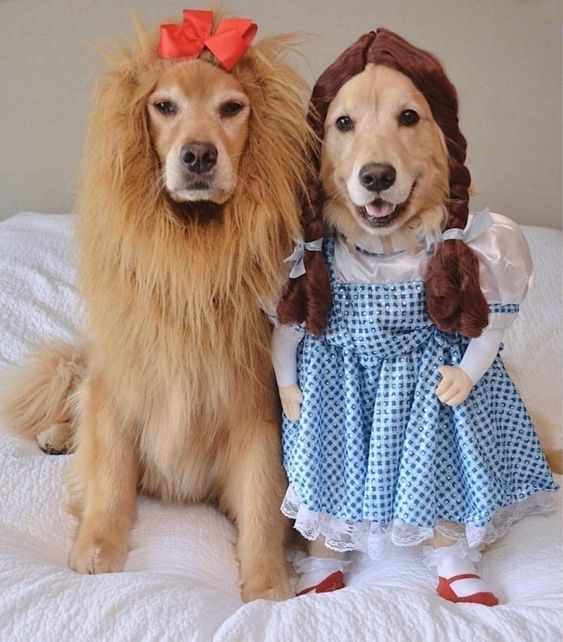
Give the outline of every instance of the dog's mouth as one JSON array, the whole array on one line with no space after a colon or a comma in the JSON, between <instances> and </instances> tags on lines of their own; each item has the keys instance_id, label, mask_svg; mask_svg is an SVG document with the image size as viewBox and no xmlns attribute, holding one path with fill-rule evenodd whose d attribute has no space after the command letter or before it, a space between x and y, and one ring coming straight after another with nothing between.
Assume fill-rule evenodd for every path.
<instances>
[{"instance_id":1,"label":"dog's mouth","mask_svg":"<svg viewBox=\"0 0 563 642\"><path fill-rule=\"evenodd\" d=\"M172 198L179 203L188 202L196 202L209 200L208 197L213 190L213 185L211 180L197 179L185 183L180 187L176 188L171 194Z\"/></svg>"},{"instance_id":2,"label":"dog's mouth","mask_svg":"<svg viewBox=\"0 0 563 642\"><path fill-rule=\"evenodd\" d=\"M376 198L371 202L362 207L355 205L355 211L360 219L371 228L378 228L387 226L394 222L405 210L408 207L412 193L414 189L414 184L407 198L404 202L397 204L386 201L380 198Z\"/></svg>"},{"instance_id":3,"label":"dog's mouth","mask_svg":"<svg viewBox=\"0 0 563 642\"><path fill-rule=\"evenodd\" d=\"M180 186L172 188L167 188L169 199L181 205L187 205L189 210L189 204L204 203L222 205L229 199L233 192L233 189L227 189L211 177L207 178L198 178L184 183ZM200 205L195 207L201 209Z\"/></svg>"},{"instance_id":4,"label":"dog's mouth","mask_svg":"<svg viewBox=\"0 0 563 642\"><path fill-rule=\"evenodd\" d=\"M211 185L209 181L205 181L199 180L200 181L195 181L186 185L185 190L188 191L208 191L211 189Z\"/></svg>"},{"instance_id":5,"label":"dog's mouth","mask_svg":"<svg viewBox=\"0 0 563 642\"><path fill-rule=\"evenodd\" d=\"M170 209L176 219L184 224L192 221L196 221L200 223L205 223L219 219L223 208L220 204L207 200L189 201L179 202L169 197L168 201Z\"/></svg>"}]
</instances>

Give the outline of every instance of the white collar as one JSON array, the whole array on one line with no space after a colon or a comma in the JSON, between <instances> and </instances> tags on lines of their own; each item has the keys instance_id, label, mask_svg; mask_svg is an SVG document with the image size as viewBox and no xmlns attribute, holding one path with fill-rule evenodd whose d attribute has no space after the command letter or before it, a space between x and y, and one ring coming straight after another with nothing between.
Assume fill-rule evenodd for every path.
<instances>
[{"instance_id":1,"label":"white collar","mask_svg":"<svg viewBox=\"0 0 563 642\"><path fill-rule=\"evenodd\" d=\"M343 233L337 233L350 248L363 254L385 256L393 256L402 253L406 251L417 252L425 246L425 237L424 233L420 228L420 217L415 217L403 228L389 236L378 236L370 234L366 232L353 238L347 238Z\"/></svg>"}]
</instances>

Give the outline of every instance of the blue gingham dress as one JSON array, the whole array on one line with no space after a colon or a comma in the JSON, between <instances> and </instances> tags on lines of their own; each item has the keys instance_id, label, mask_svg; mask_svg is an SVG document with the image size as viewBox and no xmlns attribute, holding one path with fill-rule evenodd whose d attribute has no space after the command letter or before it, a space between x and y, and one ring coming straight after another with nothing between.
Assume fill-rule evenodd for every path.
<instances>
[{"instance_id":1,"label":"blue gingham dress","mask_svg":"<svg viewBox=\"0 0 563 642\"><path fill-rule=\"evenodd\" d=\"M361 549L377 557L381 538L387 535L398 545L417 544L432 536L436 525L446 519L473 529L472 546L499 537L519 515L510 506L527 504L540 491L557 490L524 405L506 371L499 355L462 404L453 408L441 403L434 392L440 380L438 366L459 364L469 341L460 335L441 332L432 322L425 311L425 287L422 281L391 283L342 283L334 276L334 238L328 237L323 249L332 279L333 305L326 333L319 338L306 334L298 349L298 383L304 395L299 422L283 420L283 458L290 484L282 509L289 517L297 518L296 527L310 540L324 534L327 546L339 550ZM517 305L492 305L491 312L516 313ZM539 510L537 505L520 513Z\"/></svg>"}]
</instances>

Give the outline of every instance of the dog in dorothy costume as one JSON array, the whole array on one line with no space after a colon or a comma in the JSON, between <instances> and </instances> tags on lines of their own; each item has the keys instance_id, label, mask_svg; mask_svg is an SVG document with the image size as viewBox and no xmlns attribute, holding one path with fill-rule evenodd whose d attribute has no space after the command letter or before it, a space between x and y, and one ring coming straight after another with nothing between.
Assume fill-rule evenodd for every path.
<instances>
[{"instance_id":1,"label":"dog in dorothy costume","mask_svg":"<svg viewBox=\"0 0 563 642\"><path fill-rule=\"evenodd\" d=\"M282 509L310 544L308 556L298 561L298 593L329 591L344 587L345 552L359 549L377 560L392 546L424 546L423 558L437 579L437 591L446 600L496 605L499 600L476 572L483 547L502 536L517 519L549 509L549 494L557 489L522 400L505 369L500 355L504 331L511 325L526 294L531 273L530 251L517 225L508 218L487 212L468 213L470 174L465 165L466 142L458 127L458 95L438 59L387 30L379 29L362 36L321 75L313 90L308 119L319 141L311 150L312 172L302 210L303 239L289 258L293 263L287 286L278 304L273 340L273 360L284 414L283 425L284 462L289 484Z\"/></svg>"}]
</instances>

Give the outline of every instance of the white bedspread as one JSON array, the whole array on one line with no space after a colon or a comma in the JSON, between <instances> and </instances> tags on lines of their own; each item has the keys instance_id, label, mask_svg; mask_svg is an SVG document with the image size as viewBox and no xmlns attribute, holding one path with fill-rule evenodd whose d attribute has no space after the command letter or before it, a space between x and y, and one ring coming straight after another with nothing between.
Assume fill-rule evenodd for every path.
<instances>
[{"instance_id":1,"label":"white bedspread","mask_svg":"<svg viewBox=\"0 0 563 642\"><path fill-rule=\"evenodd\" d=\"M524 520L485 553L483 571L503 603L495 608L447 603L434 594L433 581L423 566L417 550L397 551L394 556L378 564L357 556L348 575L348 588L337 593L299 598L282 603L257 602L246 605L240 603L233 546L234 528L211 507L170 506L142 497L138 522L131 538L132 549L124 573L83 577L66 568L72 522L64 509L63 468L68 457L46 456L34 444L0 431L0 640L9 642L185 640L312 642L317 641L468 641L553 642L561 640L561 497L556 496L557 512ZM72 217L24 213L0 224L0 368L21 360L32 345L53 337L70 337L80 329L80 312L74 288L70 243ZM536 263L536 284L507 340L506 358L543 437L556 442L560 420L561 233L539 228L525 228Z\"/></svg>"}]
</instances>

